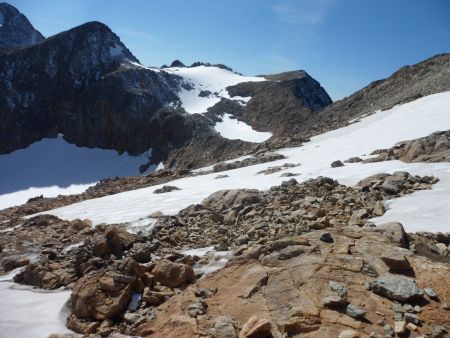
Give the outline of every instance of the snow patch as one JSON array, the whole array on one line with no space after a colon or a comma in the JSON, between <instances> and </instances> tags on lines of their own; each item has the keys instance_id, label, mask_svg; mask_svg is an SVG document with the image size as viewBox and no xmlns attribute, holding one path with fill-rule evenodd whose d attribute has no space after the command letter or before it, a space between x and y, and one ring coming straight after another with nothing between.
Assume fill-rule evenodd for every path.
<instances>
[{"instance_id":1,"label":"snow patch","mask_svg":"<svg viewBox=\"0 0 450 338\"><path fill-rule=\"evenodd\" d=\"M232 254L231 251L215 251L213 246L208 247L192 249L186 249L177 251L184 255L203 257L205 256L209 259L207 264L203 264L195 263L194 270L196 273L207 274L211 273L220 269L225 266Z\"/></svg>"},{"instance_id":2,"label":"snow patch","mask_svg":"<svg viewBox=\"0 0 450 338\"><path fill-rule=\"evenodd\" d=\"M181 76L186 84L186 88L182 88L178 95L182 103L182 107L190 114L200 113L198 114L206 113L208 108L219 102L221 98L225 98L235 100L243 99L239 97L230 97L226 87L234 85L243 82L253 82L266 81L261 77L249 77L237 74L231 71L212 66L202 66L196 67L177 67L163 68L164 71ZM208 91L212 94L200 96L202 91L204 92Z\"/></svg>"},{"instance_id":3,"label":"snow patch","mask_svg":"<svg viewBox=\"0 0 450 338\"><path fill-rule=\"evenodd\" d=\"M14 275L21 271L18 269L13 271L9 274L0 278L0 324L2 337L29 338L39 338L46 337L51 333L74 333L65 327L66 312L66 305L70 298L71 291L67 290L50 291L37 289L12 282Z\"/></svg>"},{"instance_id":4,"label":"snow patch","mask_svg":"<svg viewBox=\"0 0 450 338\"><path fill-rule=\"evenodd\" d=\"M146 217L153 212L160 211L166 215L172 215L191 204L199 203L213 192L224 189L241 189L245 188L265 190L286 180L277 173L263 176L256 173L272 166L282 165L287 162L302 164L288 171L300 175L295 178L300 182L320 176L326 176L336 179L341 183L351 185L368 176L383 172L406 171L418 175L434 175L442 180L431 189L398 199L399 203L391 203L391 209L385 216L397 211L396 220L402 222L407 231L437 231L448 232L450 228L450 203L440 203L449 199L442 196L450 196L450 186L446 183L450 178L450 163L404 163L400 161L389 161L366 164L356 163L337 168L330 168L330 162L371 153L374 149L387 148L401 141L427 136L435 131L450 129L450 91L428 96L384 111L380 111L363 119L359 122L315 137L300 147L277 150L288 159L241 168L225 172L229 176L226 180L214 179L216 173L175 180L169 183L183 190L170 192L163 197L153 193L160 185L134 190L74 204L46 212L64 219L86 218L92 220L94 224L130 222ZM402 198L408 198L410 209L405 210L405 206L399 204ZM431 215L424 224L422 214ZM434 204L441 205L439 211L434 208Z\"/></svg>"},{"instance_id":5,"label":"snow patch","mask_svg":"<svg viewBox=\"0 0 450 338\"><path fill-rule=\"evenodd\" d=\"M230 118L233 116L229 114L225 114L222 118L222 122L217 122L214 128L217 132L222 136L228 139L239 139L245 141L257 143L263 142L272 137L272 133L268 132L259 132L255 130L250 126L243 122L236 119Z\"/></svg>"},{"instance_id":6,"label":"snow patch","mask_svg":"<svg viewBox=\"0 0 450 338\"><path fill-rule=\"evenodd\" d=\"M131 233L136 234L141 231L147 231L151 230L156 223L156 219L152 218L144 218L146 219L142 219L135 221L130 222L126 224L127 231Z\"/></svg>"}]
</instances>

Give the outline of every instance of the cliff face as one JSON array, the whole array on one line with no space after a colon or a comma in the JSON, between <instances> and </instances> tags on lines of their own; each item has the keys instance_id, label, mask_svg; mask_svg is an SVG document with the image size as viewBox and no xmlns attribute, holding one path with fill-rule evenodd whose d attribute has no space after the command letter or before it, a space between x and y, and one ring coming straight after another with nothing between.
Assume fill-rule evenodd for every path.
<instances>
[{"instance_id":1,"label":"cliff face","mask_svg":"<svg viewBox=\"0 0 450 338\"><path fill-rule=\"evenodd\" d=\"M26 146L44 137L53 137L62 132L69 142L82 146L108 148L135 153L145 151L151 146L152 140L145 135L159 134L167 123L162 123L162 115L173 123L176 113L165 114L161 111L170 102L177 100L176 91L177 84L176 76L150 70L139 65L138 61L109 28L100 23L91 22L59 34L29 48L15 50L0 56L0 90L5 94L0 99L1 132L0 141L1 146L0 153L7 153Z\"/></svg>"},{"instance_id":2,"label":"cliff face","mask_svg":"<svg viewBox=\"0 0 450 338\"><path fill-rule=\"evenodd\" d=\"M44 38L41 33L34 29L34 28L27 18L12 6L6 3L0 3L0 50L2 49L24 47L32 45L44 40Z\"/></svg>"}]
</instances>

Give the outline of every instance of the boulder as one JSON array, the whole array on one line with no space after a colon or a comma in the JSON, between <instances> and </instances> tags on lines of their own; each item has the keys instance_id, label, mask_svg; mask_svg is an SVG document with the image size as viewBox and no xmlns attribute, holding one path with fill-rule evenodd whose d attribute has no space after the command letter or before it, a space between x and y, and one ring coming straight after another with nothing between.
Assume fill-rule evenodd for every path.
<instances>
[{"instance_id":1,"label":"boulder","mask_svg":"<svg viewBox=\"0 0 450 338\"><path fill-rule=\"evenodd\" d=\"M380 258L384 261L383 262L391 269L389 270L398 271L406 271L411 270L411 266L405 255L405 253L401 251L401 249L397 250L388 250L384 251L384 252Z\"/></svg>"},{"instance_id":2,"label":"boulder","mask_svg":"<svg viewBox=\"0 0 450 338\"><path fill-rule=\"evenodd\" d=\"M228 316L224 315L225 316L219 316L219 317L215 319L213 329L213 337L218 338L236 338L237 336L235 325L232 319Z\"/></svg>"},{"instance_id":3,"label":"boulder","mask_svg":"<svg viewBox=\"0 0 450 338\"><path fill-rule=\"evenodd\" d=\"M379 225L373 229L368 228L370 229L368 230L379 232L383 234L393 242L402 247L407 247L408 239L407 241L407 236L401 223L395 222L388 222L390 223L385 223Z\"/></svg>"},{"instance_id":4,"label":"boulder","mask_svg":"<svg viewBox=\"0 0 450 338\"><path fill-rule=\"evenodd\" d=\"M132 283L135 279L133 277L121 275L111 271L106 272L102 271L84 276L78 280L73 289L71 298L72 302L72 312L77 318L95 320L115 319L121 316L126 309L131 299L133 292L133 287Z\"/></svg>"},{"instance_id":5,"label":"boulder","mask_svg":"<svg viewBox=\"0 0 450 338\"><path fill-rule=\"evenodd\" d=\"M332 169L333 168L340 167L344 166L344 163L341 162L343 161L337 160L335 162L334 160L331 164Z\"/></svg>"},{"instance_id":6,"label":"boulder","mask_svg":"<svg viewBox=\"0 0 450 338\"><path fill-rule=\"evenodd\" d=\"M30 260L28 258L24 257L11 257L3 259L2 264L3 268L5 271L9 271L19 267L25 266L29 264L30 262Z\"/></svg>"},{"instance_id":7,"label":"boulder","mask_svg":"<svg viewBox=\"0 0 450 338\"><path fill-rule=\"evenodd\" d=\"M405 302L422 298L424 294L422 289L418 288L414 280L406 277L394 275L386 275L388 276L381 277L369 283L369 290L370 290L377 294L392 300L402 301Z\"/></svg>"},{"instance_id":8,"label":"boulder","mask_svg":"<svg viewBox=\"0 0 450 338\"><path fill-rule=\"evenodd\" d=\"M191 266L186 265L172 262L166 259L161 259L163 260L158 261L152 271L152 273L156 280L162 284L171 287L177 287L183 284L191 282L195 279L194 271Z\"/></svg>"}]
</instances>

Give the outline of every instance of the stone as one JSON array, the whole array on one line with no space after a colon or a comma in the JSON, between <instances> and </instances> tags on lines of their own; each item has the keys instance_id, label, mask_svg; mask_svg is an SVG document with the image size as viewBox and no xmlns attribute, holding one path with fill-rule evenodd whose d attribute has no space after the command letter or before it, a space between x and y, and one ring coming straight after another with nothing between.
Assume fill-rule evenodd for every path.
<instances>
[{"instance_id":1,"label":"stone","mask_svg":"<svg viewBox=\"0 0 450 338\"><path fill-rule=\"evenodd\" d=\"M341 338L360 338L361 336L358 332L350 329L348 329L341 332L340 333L338 337Z\"/></svg>"},{"instance_id":2,"label":"stone","mask_svg":"<svg viewBox=\"0 0 450 338\"><path fill-rule=\"evenodd\" d=\"M405 313L404 316L405 321L409 323L414 323L412 324L418 325L420 324L420 320L418 316L415 314L409 313Z\"/></svg>"},{"instance_id":3,"label":"stone","mask_svg":"<svg viewBox=\"0 0 450 338\"><path fill-rule=\"evenodd\" d=\"M198 288L194 293L196 297L205 298L209 298L213 296L217 291L217 289L215 288Z\"/></svg>"},{"instance_id":4,"label":"stone","mask_svg":"<svg viewBox=\"0 0 450 338\"><path fill-rule=\"evenodd\" d=\"M12 270L16 268L25 266L29 264L30 262L31 261L27 258L23 257L9 257L2 260L2 264L3 268L6 272Z\"/></svg>"},{"instance_id":5,"label":"stone","mask_svg":"<svg viewBox=\"0 0 450 338\"><path fill-rule=\"evenodd\" d=\"M181 189L175 186L172 186L166 185L161 188L154 190L154 192L152 193L157 194L168 193L172 191L181 190Z\"/></svg>"},{"instance_id":6,"label":"stone","mask_svg":"<svg viewBox=\"0 0 450 338\"><path fill-rule=\"evenodd\" d=\"M366 311L355 306L351 304L349 304L346 309L346 314L349 316L357 319L362 318L366 315Z\"/></svg>"},{"instance_id":7,"label":"stone","mask_svg":"<svg viewBox=\"0 0 450 338\"><path fill-rule=\"evenodd\" d=\"M322 304L327 307L335 307L340 306L346 304L346 299L336 294L332 294L325 296L322 301Z\"/></svg>"},{"instance_id":8,"label":"stone","mask_svg":"<svg viewBox=\"0 0 450 338\"><path fill-rule=\"evenodd\" d=\"M194 269L190 266L186 265L172 262L166 259L161 259L163 260L158 261L152 271L152 273L156 280L162 284L171 287L177 287L183 284L192 282L195 278Z\"/></svg>"},{"instance_id":9,"label":"stone","mask_svg":"<svg viewBox=\"0 0 450 338\"><path fill-rule=\"evenodd\" d=\"M332 169L333 168L340 167L344 166L344 163L341 162L343 161L337 160L335 162L334 160L331 164Z\"/></svg>"},{"instance_id":10,"label":"stone","mask_svg":"<svg viewBox=\"0 0 450 338\"><path fill-rule=\"evenodd\" d=\"M443 326L437 325L432 327L431 337L434 338L443 338L446 334L449 331Z\"/></svg>"},{"instance_id":11,"label":"stone","mask_svg":"<svg viewBox=\"0 0 450 338\"><path fill-rule=\"evenodd\" d=\"M74 316L74 315L70 315L67 321L67 327L76 332L79 333L88 335L89 334L95 333L100 326L101 323L97 321L93 321L81 320Z\"/></svg>"},{"instance_id":12,"label":"stone","mask_svg":"<svg viewBox=\"0 0 450 338\"><path fill-rule=\"evenodd\" d=\"M200 301L189 305L187 308L187 312L190 317L195 318L200 315L202 315L206 314L207 308L206 302Z\"/></svg>"},{"instance_id":13,"label":"stone","mask_svg":"<svg viewBox=\"0 0 450 338\"><path fill-rule=\"evenodd\" d=\"M394 330L395 334L400 335L405 333L406 331L406 321L395 321L394 324Z\"/></svg>"},{"instance_id":14,"label":"stone","mask_svg":"<svg viewBox=\"0 0 450 338\"><path fill-rule=\"evenodd\" d=\"M322 234L321 235L319 239L324 242L327 243L333 243L334 241L330 233L328 232L326 232Z\"/></svg>"},{"instance_id":15,"label":"stone","mask_svg":"<svg viewBox=\"0 0 450 338\"><path fill-rule=\"evenodd\" d=\"M215 319L213 328L214 332L214 337L217 338L235 338L238 336L237 335L233 320L228 316L224 315L220 316Z\"/></svg>"},{"instance_id":16,"label":"stone","mask_svg":"<svg viewBox=\"0 0 450 338\"><path fill-rule=\"evenodd\" d=\"M144 301L147 305L152 306L157 306L165 302L167 294L166 293L149 290L151 289L147 287L144 290L142 297L142 301Z\"/></svg>"},{"instance_id":17,"label":"stone","mask_svg":"<svg viewBox=\"0 0 450 338\"><path fill-rule=\"evenodd\" d=\"M385 236L389 238L392 242L397 244L402 247L406 247L407 245L407 237L403 227L401 223L395 222L388 222L390 223L386 223L378 225L374 230L374 231L383 233Z\"/></svg>"},{"instance_id":18,"label":"stone","mask_svg":"<svg viewBox=\"0 0 450 338\"><path fill-rule=\"evenodd\" d=\"M405 302L407 301L419 299L423 297L423 291L417 287L416 283L411 279L406 277L394 275L386 275L388 276L381 277L369 282L369 290L370 290L377 294L385 297L389 299L394 300Z\"/></svg>"},{"instance_id":19,"label":"stone","mask_svg":"<svg viewBox=\"0 0 450 338\"><path fill-rule=\"evenodd\" d=\"M330 290L342 297L346 298L347 296L347 288L343 285L342 284L335 281L330 281L329 284Z\"/></svg>"},{"instance_id":20,"label":"stone","mask_svg":"<svg viewBox=\"0 0 450 338\"><path fill-rule=\"evenodd\" d=\"M438 298L437 294L433 288L424 288L424 291L425 295L429 297L430 298L434 299Z\"/></svg>"},{"instance_id":21,"label":"stone","mask_svg":"<svg viewBox=\"0 0 450 338\"><path fill-rule=\"evenodd\" d=\"M215 179L220 179L230 177L227 175L217 175L217 176L213 178Z\"/></svg>"},{"instance_id":22,"label":"stone","mask_svg":"<svg viewBox=\"0 0 450 338\"><path fill-rule=\"evenodd\" d=\"M385 333L387 337L393 337L395 336L395 332L392 326L388 324L385 324L383 328Z\"/></svg>"},{"instance_id":23,"label":"stone","mask_svg":"<svg viewBox=\"0 0 450 338\"><path fill-rule=\"evenodd\" d=\"M385 192L393 195L398 193L399 192L399 188L395 185L389 182L385 182L381 185L381 189Z\"/></svg>"},{"instance_id":24,"label":"stone","mask_svg":"<svg viewBox=\"0 0 450 338\"><path fill-rule=\"evenodd\" d=\"M359 157L352 157L344 161L344 163L355 163L362 162L362 159Z\"/></svg>"},{"instance_id":25,"label":"stone","mask_svg":"<svg viewBox=\"0 0 450 338\"><path fill-rule=\"evenodd\" d=\"M418 330L418 326L412 323L407 323L407 328L413 331L417 331Z\"/></svg>"},{"instance_id":26,"label":"stone","mask_svg":"<svg viewBox=\"0 0 450 338\"><path fill-rule=\"evenodd\" d=\"M398 250L386 250L380 257L383 261L390 269L390 270L397 271L407 271L411 270L411 266L405 255L402 251Z\"/></svg>"},{"instance_id":27,"label":"stone","mask_svg":"<svg viewBox=\"0 0 450 338\"><path fill-rule=\"evenodd\" d=\"M100 320L111 319L115 318L123 313L130 302L133 292L133 288L131 284L127 284L115 281L113 277L117 273L113 272L97 272L97 273L86 275L79 279L75 285L71 296L72 302L72 312L76 317L80 318Z\"/></svg>"},{"instance_id":28,"label":"stone","mask_svg":"<svg viewBox=\"0 0 450 338\"><path fill-rule=\"evenodd\" d=\"M142 323L146 320L145 317L138 315L140 314L127 312L126 314L125 312L124 319L125 321L130 324L138 325Z\"/></svg>"},{"instance_id":29,"label":"stone","mask_svg":"<svg viewBox=\"0 0 450 338\"><path fill-rule=\"evenodd\" d=\"M262 338L271 336L271 324L268 320L264 318L260 318L256 316L252 316L243 326L239 334L239 338Z\"/></svg>"}]
</instances>

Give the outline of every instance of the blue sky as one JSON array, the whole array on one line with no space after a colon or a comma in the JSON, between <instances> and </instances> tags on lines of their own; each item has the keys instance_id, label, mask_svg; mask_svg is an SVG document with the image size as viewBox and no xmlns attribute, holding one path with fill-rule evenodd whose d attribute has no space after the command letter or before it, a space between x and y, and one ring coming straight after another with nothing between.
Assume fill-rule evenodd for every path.
<instances>
[{"instance_id":1,"label":"blue sky","mask_svg":"<svg viewBox=\"0 0 450 338\"><path fill-rule=\"evenodd\" d=\"M96 20L105 23L114 31L144 65L157 66L179 59L188 64L199 60L214 63L223 63L242 73L249 75L264 74L296 69L304 69L319 81L335 100L351 94L374 80L386 77L403 65L416 63L435 54L450 51L450 1L446 0L235 0L220 1L207 0L38 0L12 0L8 2L15 6L28 17L35 27L47 37L88 21Z\"/></svg>"}]
</instances>

